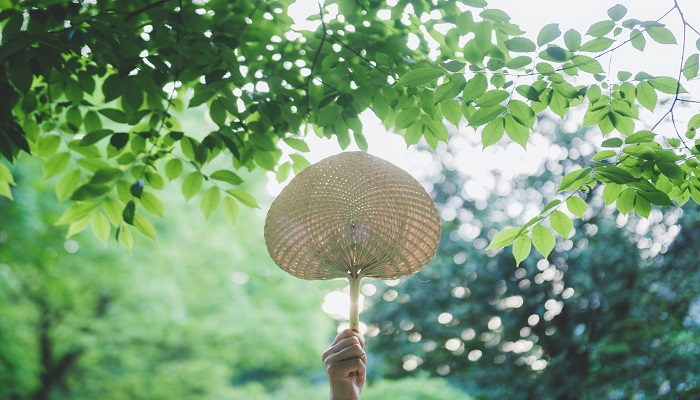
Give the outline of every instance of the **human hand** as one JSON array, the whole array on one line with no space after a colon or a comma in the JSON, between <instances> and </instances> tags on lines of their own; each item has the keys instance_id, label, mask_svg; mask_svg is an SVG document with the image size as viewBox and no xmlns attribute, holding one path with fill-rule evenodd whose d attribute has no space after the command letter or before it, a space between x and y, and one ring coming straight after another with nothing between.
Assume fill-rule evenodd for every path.
<instances>
[{"instance_id":1,"label":"human hand","mask_svg":"<svg viewBox=\"0 0 700 400\"><path fill-rule=\"evenodd\" d=\"M358 400L366 379L366 367L367 359L364 349L365 344L362 336L358 333L350 329L346 329L338 334L330 346L323 354L323 359L329 379L330 387L330 400Z\"/></svg>"}]
</instances>

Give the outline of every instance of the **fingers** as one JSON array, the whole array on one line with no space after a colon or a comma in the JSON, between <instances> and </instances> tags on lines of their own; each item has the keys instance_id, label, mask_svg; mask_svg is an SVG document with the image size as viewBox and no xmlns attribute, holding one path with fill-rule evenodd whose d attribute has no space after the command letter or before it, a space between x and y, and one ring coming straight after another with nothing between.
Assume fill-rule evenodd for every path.
<instances>
[{"instance_id":1,"label":"fingers","mask_svg":"<svg viewBox=\"0 0 700 400\"><path fill-rule=\"evenodd\" d=\"M336 362L326 365L327 369L329 375L348 375L352 373L356 373L359 378L364 378L366 371L366 367L365 362L357 358L340 362Z\"/></svg>"},{"instance_id":2,"label":"fingers","mask_svg":"<svg viewBox=\"0 0 700 400\"><path fill-rule=\"evenodd\" d=\"M364 343L359 339L355 336L351 336L343 339L330 346L323 354L321 358L325 361L330 356L344 352L346 352L342 354L354 354L356 358L360 358L364 352ZM348 352L347 349L355 349Z\"/></svg>"},{"instance_id":3,"label":"fingers","mask_svg":"<svg viewBox=\"0 0 700 400\"><path fill-rule=\"evenodd\" d=\"M365 345L363 337L359 333L354 331L350 329L346 329L342 331L335 337L335 338L331 345L332 346L336 344L342 340L347 338L354 337L358 339L363 349Z\"/></svg>"},{"instance_id":4,"label":"fingers","mask_svg":"<svg viewBox=\"0 0 700 400\"><path fill-rule=\"evenodd\" d=\"M351 344L339 350L328 354L327 359L331 359L333 363L334 362L339 362L348 360L353 359L362 359L366 356L364 351L359 344Z\"/></svg>"}]
</instances>

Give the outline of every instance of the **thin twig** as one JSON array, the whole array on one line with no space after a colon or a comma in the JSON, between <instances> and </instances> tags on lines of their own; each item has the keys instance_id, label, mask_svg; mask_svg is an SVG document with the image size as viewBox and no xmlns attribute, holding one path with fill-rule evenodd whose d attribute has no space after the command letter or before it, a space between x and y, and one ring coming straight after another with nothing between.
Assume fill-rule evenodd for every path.
<instances>
[{"instance_id":1,"label":"thin twig","mask_svg":"<svg viewBox=\"0 0 700 400\"><path fill-rule=\"evenodd\" d=\"M683 14L676 0L674 0L674 7L678 12L683 24L683 35L681 47L681 53L679 70L677 78L676 89L674 98L669 109L657 122L651 129L653 131L669 114L671 117L671 121L677 136L685 148L690 152L690 149L681 135L676 124L674 112L674 108L679 99L681 85L680 81L683 73L683 65L685 57L685 49L687 42L687 27L688 27Z\"/></svg>"},{"instance_id":2,"label":"thin twig","mask_svg":"<svg viewBox=\"0 0 700 400\"><path fill-rule=\"evenodd\" d=\"M310 68L310 72L307 78L306 83L306 93L307 111L307 115L309 115L311 107L310 106L310 83L313 77L313 73L319 58L322 49L325 43L326 38L328 33L325 23L323 19L323 10L320 0L318 4L320 17L323 31L323 36L320 44L315 54L314 59Z\"/></svg>"},{"instance_id":3,"label":"thin twig","mask_svg":"<svg viewBox=\"0 0 700 400\"><path fill-rule=\"evenodd\" d=\"M335 40L343 47L347 49L360 58L373 68L375 68L391 77L395 77L391 73L380 69L377 63L371 61L364 56L360 53L349 46L345 43L339 38L335 35L331 33L330 36Z\"/></svg>"}]
</instances>

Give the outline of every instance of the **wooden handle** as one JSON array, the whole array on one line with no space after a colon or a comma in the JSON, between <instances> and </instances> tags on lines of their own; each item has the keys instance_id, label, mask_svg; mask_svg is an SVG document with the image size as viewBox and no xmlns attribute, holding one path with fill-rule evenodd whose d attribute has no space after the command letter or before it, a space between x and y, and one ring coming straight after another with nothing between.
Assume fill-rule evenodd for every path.
<instances>
[{"instance_id":1,"label":"wooden handle","mask_svg":"<svg viewBox=\"0 0 700 400\"><path fill-rule=\"evenodd\" d=\"M359 333L359 305L358 307L359 295L360 283L361 277L356 278L349 278L350 288L350 329L351 329Z\"/></svg>"}]
</instances>

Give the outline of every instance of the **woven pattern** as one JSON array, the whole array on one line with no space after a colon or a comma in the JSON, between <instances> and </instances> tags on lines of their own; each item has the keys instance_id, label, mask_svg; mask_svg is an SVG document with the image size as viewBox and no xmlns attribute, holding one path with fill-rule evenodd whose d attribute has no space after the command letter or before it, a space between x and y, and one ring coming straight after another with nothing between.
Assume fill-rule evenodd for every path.
<instances>
[{"instance_id":1,"label":"woven pattern","mask_svg":"<svg viewBox=\"0 0 700 400\"><path fill-rule=\"evenodd\" d=\"M322 160L304 170L285 187L269 209L265 225L265 238L268 252L279 267L296 277L309 280L369 277L383 279L392 279L413 274L425 266L435 255L440 238L440 217L434 202L420 184L405 171L384 160L362 152L345 152Z\"/></svg>"}]
</instances>

